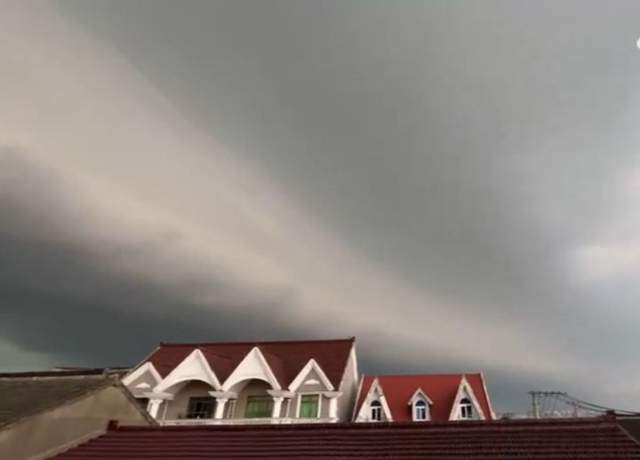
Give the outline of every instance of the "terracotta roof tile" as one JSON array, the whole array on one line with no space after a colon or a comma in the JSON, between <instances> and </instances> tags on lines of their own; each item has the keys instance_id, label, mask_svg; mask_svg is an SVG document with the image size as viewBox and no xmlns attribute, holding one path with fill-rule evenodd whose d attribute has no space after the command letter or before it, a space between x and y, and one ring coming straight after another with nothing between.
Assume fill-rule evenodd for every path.
<instances>
[{"instance_id":1,"label":"terracotta roof tile","mask_svg":"<svg viewBox=\"0 0 640 460\"><path fill-rule=\"evenodd\" d=\"M247 354L256 346L260 349L282 387L287 387L311 358L316 360L336 388L338 387L348 360L350 352L354 342L354 337L349 339L293 341L209 343L177 344L162 343L146 360L151 362L162 377L166 376L196 348L201 350L218 378L222 382L227 378Z\"/></svg>"},{"instance_id":2,"label":"terracotta roof tile","mask_svg":"<svg viewBox=\"0 0 640 460\"><path fill-rule=\"evenodd\" d=\"M140 428L136 427L120 427L58 456L58 460L84 459L88 460L129 459L163 459L264 458L268 459L297 458L339 459L354 458L428 458L432 460L450 460L462 458L476 460L528 459L533 460L570 459L577 460L596 459L601 460L640 459L640 447L611 419L546 420L428 423L348 424L233 426Z\"/></svg>"}]
</instances>

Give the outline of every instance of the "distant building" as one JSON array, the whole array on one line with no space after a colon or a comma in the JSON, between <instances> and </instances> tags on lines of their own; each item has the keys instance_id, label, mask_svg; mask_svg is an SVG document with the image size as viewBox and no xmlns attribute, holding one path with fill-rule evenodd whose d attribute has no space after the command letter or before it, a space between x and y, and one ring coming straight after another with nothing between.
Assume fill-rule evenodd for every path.
<instances>
[{"instance_id":1,"label":"distant building","mask_svg":"<svg viewBox=\"0 0 640 460\"><path fill-rule=\"evenodd\" d=\"M161 425L341 422L350 420L358 382L358 374L354 338L334 340L176 344L163 343L142 362L123 378L123 382L140 402L148 407L149 412Z\"/></svg>"},{"instance_id":2,"label":"distant building","mask_svg":"<svg viewBox=\"0 0 640 460\"><path fill-rule=\"evenodd\" d=\"M415 422L434 421L438 422L466 420L494 420L495 416L482 374L437 374L415 375L364 375L360 381L357 400L352 420L358 422Z\"/></svg>"},{"instance_id":3,"label":"distant building","mask_svg":"<svg viewBox=\"0 0 640 460\"><path fill-rule=\"evenodd\" d=\"M154 421L140 406L118 379L118 374L100 369L92 370L77 370L66 370L0 374L0 459L15 460L29 459L34 460L43 459L104 432L109 420L116 419L130 425L155 425Z\"/></svg>"}]
</instances>

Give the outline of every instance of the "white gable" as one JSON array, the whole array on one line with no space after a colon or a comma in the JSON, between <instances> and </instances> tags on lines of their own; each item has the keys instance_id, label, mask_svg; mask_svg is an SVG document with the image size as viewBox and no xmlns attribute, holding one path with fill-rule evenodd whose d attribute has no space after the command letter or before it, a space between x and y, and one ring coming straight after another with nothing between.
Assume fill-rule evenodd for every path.
<instances>
[{"instance_id":1,"label":"white gable","mask_svg":"<svg viewBox=\"0 0 640 460\"><path fill-rule=\"evenodd\" d=\"M137 396L138 396L134 390L147 390L156 386L162 379L162 378L151 362L146 362L146 363L129 373L122 379L122 383Z\"/></svg>"},{"instance_id":2,"label":"white gable","mask_svg":"<svg viewBox=\"0 0 640 460\"><path fill-rule=\"evenodd\" d=\"M393 421L393 419L384 394L382 388L379 384L377 377L372 383L370 388L359 409L356 421L369 421L371 412L370 407L371 403L376 400L380 401L385 417L385 421Z\"/></svg>"},{"instance_id":3,"label":"white gable","mask_svg":"<svg viewBox=\"0 0 640 460\"><path fill-rule=\"evenodd\" d=\"M431 416L430 414L431 410L431 406L433 403L426 393L420 388L418 388L409 400L408 403L411 409L411 416L413 421L426 421L430 420ZM419 415L418 408L418 403L422 403L424 406L424 412Z\"/></svg>"},{"instance_id":4,"label":"white gable","mask_svg":"<svg viewBox=\"0 0 640 460\"><path fill-rule=\"evenodd\" d=\"M254 347L243 359L229 376L223 384L222 389L226 391L230 390L236 384L246 380L256 379L264 381L270 384L273 389L280 390L281 388L273 372L267 362L264 356L258 347Z\"/></svg>"},{"instance_id":5,"label":"white gable","mask_svg":"<svg viewBox=\"0 0 640 460\"><path fill-rule=\"evenodd\" d=\"M493 407L491 401L488 390L487 389L485 379L483 374L481 372L480 377L482 382L482 386L483 390L489 409L491 418L495 420L496 418L495 412L493 411Z\"/></svg>"},{"instance_id":6,"label":"white gable","mask_svg":"<svg viewBox=\"0 0 640 460\"><path fill-rule=\"evenodd\" d=\"M199 349L196 349L191 353L175 368L171 372L171 373L154 388L154 392L164 392L174 385L191 380L196 380L204 382L208 384L218 391L221 387L218 379L205 357Z\"/></svg>"},{"instance_id":7,"label":"white gable","mask_svg":"<svg viewBox=\"0 0 640 460\"><path fill-rule=\"evenodd\" d=\"M484 420L486 419L485 415L470 385L464 376L463 376L459 385L450 414L449 420L460 420L460 412L459 408L461 399L467 398L470 400L474 408L475 414L477 414L479 419Z\"/></svg>"},{"instance_id":8,"label":"white gable","mask_svg":"<svg viewBox=\"0 0 640 460\"><path fill-rule=\"evenodd\" d=\"M421 399L425 401L427 404L432 405L433 403L426 393L420 388L418 388L414 393L408 402L409 405L413 405L416 401Z\"/></svg>"},{"instance_id":9,"label":"white gable","mask_svg":"<svg viewBox=\"0 0 640 460\"><path fill-rule=\"evenodd\" d=\"M305 384L322 384L328 392L334 390L334 386L316 361L312 357L301 370L289 386L289 391L297 391L299 387Z\"/></svg>"}]
</instances>

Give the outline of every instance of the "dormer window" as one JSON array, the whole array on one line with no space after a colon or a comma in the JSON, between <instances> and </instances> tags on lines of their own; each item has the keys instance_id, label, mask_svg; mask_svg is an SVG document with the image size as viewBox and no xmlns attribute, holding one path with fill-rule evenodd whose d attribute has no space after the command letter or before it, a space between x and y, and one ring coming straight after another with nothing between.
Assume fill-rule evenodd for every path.
<instances>
[{"instance_id":1,"label":"dormer window","mask_svg":"<svg viewBox=\"0 0 640 460\"><path fill-rule=\"evenodd\" d=\"M382 405L379 400L374 400L370 405L371 417L369 418L373 421L381 421L382 419Z\"/></svg>"},{"instance_id":2,"label":"dormer window","mask_svg":"<svg viewBox=\"0 0 640 460\"><path fill-rule=\"evenodd\" d=\"M428 419L427 414L427 405L424 400L420 399L414 403L413 412L413 421L424 421Z\"/></svg>"},{"instance_id":3,"label":"dormer window","mask_svg":"<svg viewBox=\"0 0 640 460\"><path fill-rule=\"evenodd\" d=\"M428 396L421 388L417 388L408 402L408 409L411 414L411 420L416 421L426 421L430 420L430 406L432 403L431 399Z\"/></svg>"},{"instance_id":4,"label":"dormer window","mask_svg":"<svg viewBox=\"0 0 640 460\"><path fill-rule=\"evenodd\" d=\"M460 406L460 419L465 420L469 420L473 419L473 406L471 401L467 398L464 398L460 400L459 408Z\"/></svg>"}]
</instances>

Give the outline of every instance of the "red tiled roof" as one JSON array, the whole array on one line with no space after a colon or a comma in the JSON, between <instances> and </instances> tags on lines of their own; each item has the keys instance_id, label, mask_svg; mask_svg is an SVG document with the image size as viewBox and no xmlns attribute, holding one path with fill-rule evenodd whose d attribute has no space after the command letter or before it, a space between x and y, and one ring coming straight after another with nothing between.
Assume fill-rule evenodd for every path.
<instances>
[{"instance_id":1,"label":"red tiled roof","mask_svg":"<svg viewBox=\"0 0 640 460\"><path fill-rule=\"evenodd\" d=\"M467 379L487 419L492 419L492 413L490 403L485 388L482 375L478 373L472 374L438 374L416 375L385 375L375 376L367 375L363 376L355 413L357 415L364 400L369 391L374 380L377 379L385 397L394 421L412 421L411 409L408 404L410 399L419 387L428 396L433 403L430 407L431 421L442 422L448 421L457 391L463 377Z\"/></svg>"},{"instance_id":2,"label":"red tiled roof","mask_svg":"<svg viewBox=\"0 0 640 460\"><path fill-rule=\"evenodd\" d=\"M175 459L253 458L272 459L294 458L301 459L316 458L320 459L377 458L448 460L456 459L489 460L523 459L536 460L566 459L581 460L615 460L640 458L640 445L633 441L612 419L568 419L564 420L540 420L476 422L422 423L378 423L187 427L120 427L55 457L59 460L83 459L88 460Z\"/></svg>"},{"instance_id":3,"label":"red tiled roof","mask_svg":"<svg viewBox=\"0 0 640 460\"><path fill-rule=\"evenodd\" d=\"M316 360L334 386L338 388L355 339L353 337L347 339L294 341L205 343L183 344L171 344L163 343L145 360L151 362L162 377L165 377L177 366L195 349L200 349L218 378L222 382L227 378L247 354L255 347L259 348L282 387L287 387L311 358Z\"/></svg>"}]
</instances>

